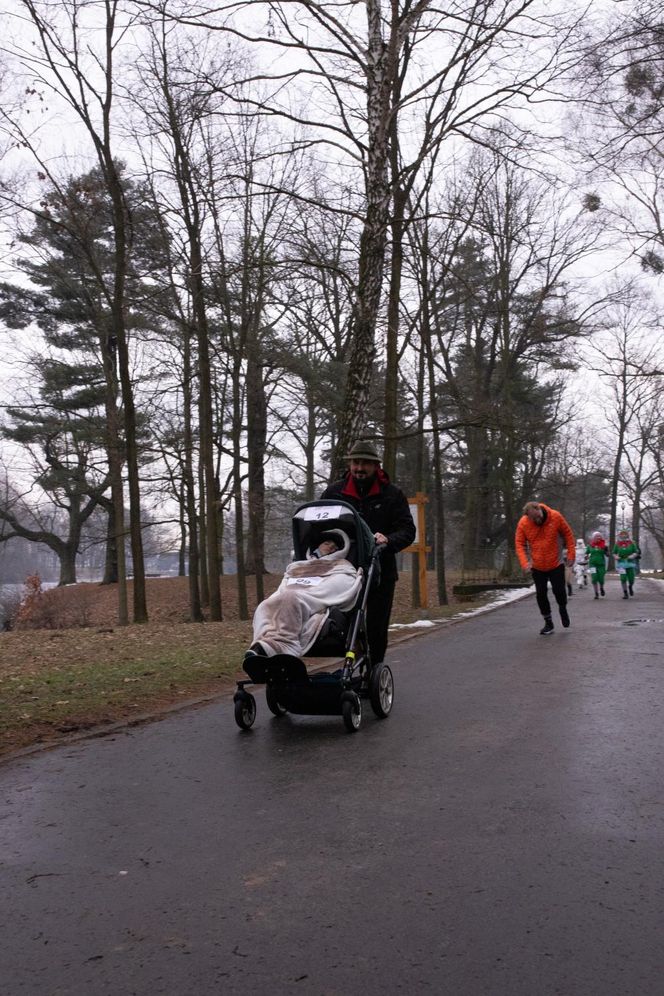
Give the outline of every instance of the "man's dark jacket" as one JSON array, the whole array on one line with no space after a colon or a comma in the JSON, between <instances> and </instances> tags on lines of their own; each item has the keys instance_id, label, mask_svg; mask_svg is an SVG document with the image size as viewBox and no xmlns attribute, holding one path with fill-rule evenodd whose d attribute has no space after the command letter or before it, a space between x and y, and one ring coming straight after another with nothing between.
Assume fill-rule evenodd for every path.
<instances>
[{"instance_id":1,"label":"man's dark jacket","mask_svg":"<svg viewBox=\"0 0 664 996\"><path fill-rule=\"evenodd\" d=\"M341 479L328 486L321 497L326 499L331 498L339 498L356 508L373 533L381 531L388 539L388 544L381 557L381 576L383 581L392 581L397 579L396 553L414 542L416 530L406 497L400 489L391 483L387 474L380 467L366 495L362 496L349 472Z\"/></svg>"}]
</instances>

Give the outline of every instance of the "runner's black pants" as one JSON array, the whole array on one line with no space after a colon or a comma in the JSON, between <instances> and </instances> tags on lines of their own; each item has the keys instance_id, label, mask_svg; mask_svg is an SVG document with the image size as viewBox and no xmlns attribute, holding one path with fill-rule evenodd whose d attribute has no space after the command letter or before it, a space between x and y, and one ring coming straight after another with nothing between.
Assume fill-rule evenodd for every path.
<instances>
[{"instance_id":1,"label":"runner's black pants","mask_svg":"<svg viewBox=\"0 0 664 996\"><path fill-rule=\"evenodd\" d=\"M551 607L547 593L548 582L550 582L552 591L557 603L560 608L565 607L567 603L567 597L565 579L565 568L563 563L549 572L532 569L532 574L535 585L537 603L541 613L545 617L551 615Z\"/></svg>"}]
</instances>

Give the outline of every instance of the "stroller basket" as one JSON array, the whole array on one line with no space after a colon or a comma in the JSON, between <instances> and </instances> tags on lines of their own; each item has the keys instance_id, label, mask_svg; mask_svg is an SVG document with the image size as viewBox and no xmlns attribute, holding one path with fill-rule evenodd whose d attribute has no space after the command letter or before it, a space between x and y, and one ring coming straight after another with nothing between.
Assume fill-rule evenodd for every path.
<instances>
[{"instance_id":1,"label":"stroller basket","mask_svg":"<svg viewBox=\"0 0 664 996\"><path fill-rule=\"evenodd\" d=\"M279 655L272 658L253 658L245 663L244 670L255 684L266 684L268 688L274 690L278 701L285 710L296 714L317 715L339 715L341 711L341 698L344 688L341 680L343 672L342 667L331 673L327 672L309 675L303 661L299 658L286 655Z\"/></svg>"}]
</instances>

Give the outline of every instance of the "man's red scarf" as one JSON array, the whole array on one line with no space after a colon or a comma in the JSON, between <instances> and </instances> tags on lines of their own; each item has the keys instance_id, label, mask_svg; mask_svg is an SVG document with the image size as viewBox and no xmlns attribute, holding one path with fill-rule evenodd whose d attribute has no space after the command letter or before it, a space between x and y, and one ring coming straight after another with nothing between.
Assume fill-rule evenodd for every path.
<instances>
[{"instance_id":1,"label":"man's red scarf","mask_svg":"<svg viewBox=\"0 0 664 996\"><path fill-rule=\"evenodd\" d=\"M360 501L364 498L375 495L380 494L381 484L389 484L389 478L382 468L378 467L371 486L369 490L363 496L358 492L355 481L349 471L346 482L342 490L342 494L351 496Z\"/></svg>"},{"instance_id":2,"label":"man's red scarf","mask_svg":"<svg viewBox=\"0 0 664 996\"><path fill-rule=\"evenodd\" d=\"M592 541L591 546L597 549L606 549L606 543L604 539L600 537L599 539Z\"/></svg>"}]
</instances>

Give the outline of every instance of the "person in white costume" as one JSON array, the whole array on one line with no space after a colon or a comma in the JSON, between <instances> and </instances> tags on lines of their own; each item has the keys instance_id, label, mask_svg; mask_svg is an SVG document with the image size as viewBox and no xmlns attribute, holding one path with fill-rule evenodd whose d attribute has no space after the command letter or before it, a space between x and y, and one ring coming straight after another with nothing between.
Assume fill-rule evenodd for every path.
<instances>
[{"instance_id":1,"label":"person in white costume","mask_svg":"<svg viewBox=\"0 0 664 996\"><path fill-rule=\"evenodd\" d=\"M362 583L362 569L354 567L347 557L350 547L350 538L341 529L332 529L322 533L320 545L313 551L307 550L306 559L290 563L277 590L257 606L253 620L253 641L247 656L257 655L270 656L285 654L301 657L313 646L328 616L330 608L334 607L343 611L353 607Z\"/></svg>"},{"instance_id":2,"label":"person in white costume","mask_svg":"<svg viewBox=\"0 0 664 996\"><path fill-rule=\"evenodd\" d=\"M579 538L576 542L576 558L573 569L578 589L587 585L588 563L588 556L585 549L585 544L584 540Z\"/></svg>"}]
</instances>

